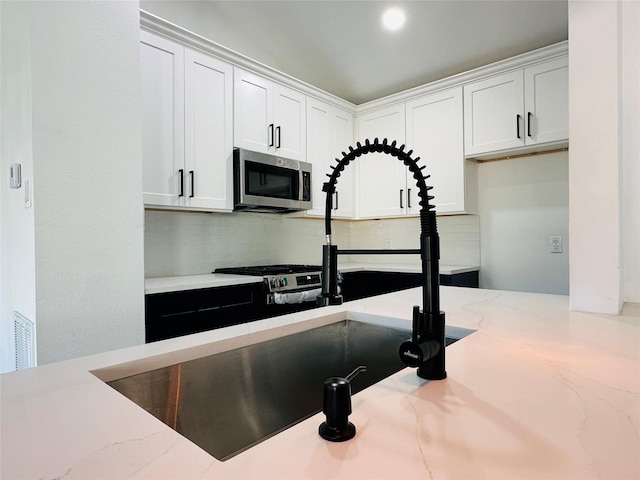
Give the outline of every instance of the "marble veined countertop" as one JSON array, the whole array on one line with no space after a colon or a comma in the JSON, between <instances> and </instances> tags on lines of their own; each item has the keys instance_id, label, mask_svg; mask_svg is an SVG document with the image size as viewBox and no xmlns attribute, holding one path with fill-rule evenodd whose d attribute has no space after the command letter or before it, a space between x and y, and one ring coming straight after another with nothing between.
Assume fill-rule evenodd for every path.
<instances>
[{"instance_id":1,"label":"marble veined countertop","mask_svg":"<svg viewBox=\"0 0 640 480\"><path fill-rule=\"evenodd\" d=\"M421 289L413 289L333 306L0 375L1 415L0 478L7 479L73 478L136 479L206 479L211 478L284 479L340 478L356 479L640 479L640 304L629 304L619 316L568 311L568 297L441 286L441 308L446 312L447 324L478 330L446 349L448 378L441 381L421 381L413 369L405 369L353 396L351 421L358 427L355 439L341 443L326 442L317 433L324 416L321 412L222 463L106 385L93 371L106 380L174 363L344 318L388 322L409 327L412 305L421 303Z\"/></svg>"}]
</instances>

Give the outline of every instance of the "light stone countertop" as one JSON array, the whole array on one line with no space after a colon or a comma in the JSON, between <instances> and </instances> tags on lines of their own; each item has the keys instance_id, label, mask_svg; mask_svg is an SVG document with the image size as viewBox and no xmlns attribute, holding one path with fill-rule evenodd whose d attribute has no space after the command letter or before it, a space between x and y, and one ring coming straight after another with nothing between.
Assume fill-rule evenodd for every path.
<instances>
[{"instance_id":1,"label":"light stone countertop","mask_svg":"<svg viewBox=\"0 0 640 480\"><path fill-rule=\"evenodd\" d=\"M421 303L421 289L413 289L348 303L48 365L0 376L1 412L0 478L7 479L69 478L148 479L247 478L442 479L639 479L640 471L640 304L631 304L618 316L568 311L568 297L441 286L441 308L446 312L447 324L478 330L446 349L448 379L428 382L418 378L412 368L403 370L353 396L352 422L358 427L355 439L341 443L326 442L316 433L325 416L320 413L226 461L218 461L105 384L90 372L102 368L100 376L113 378L239 346L274 334L289 333L315 324L348 318L365 321L380 319L409 328L412 305Z\"/></svg>"},{"instance_id":2,"label":"light stone countertop","mask_svg":"<svg viewBox=\"0 0 640 480\"><path fill-rule=\"evenodd\" d=\"M145 294L152 294L206 288L255 283L262 283L261 277L241 275L217 274L207 274L161 277L151 277L145 279ZM409 273L421 273L421 265L403 264L369 263L342 263L339 269L343 272L368 271L379 271ZM451 275L479 270L479 266L467 265L439 265L440 274Z\"/></svg>"},{"instance_id":3,"label":"light stone countertop","mask_svg":"<svg viewBox=\"0 0 640 480\"><path fill-rule=\"evenodd\" d=\"M145 294L151 294L190 290L205 288L219 287L244 284L258 283L262 283L262 277L240 275L211 273L211 274L186 275L182 276L159 277L145 278Z\"/></svg>"}]
</instances>

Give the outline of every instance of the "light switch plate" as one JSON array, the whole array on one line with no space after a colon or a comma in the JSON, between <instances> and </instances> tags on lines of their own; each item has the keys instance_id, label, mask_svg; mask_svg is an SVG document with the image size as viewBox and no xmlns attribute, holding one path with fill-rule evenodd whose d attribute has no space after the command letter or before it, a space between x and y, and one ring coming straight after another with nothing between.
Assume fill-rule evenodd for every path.
<instances>
[{"instance_id":1,"label":"light switch plate","mask_svg":"<svg viewBox=\"0 0 640 480\"><path fill-rule=\"evenodd\" d=\"M10 165L10 189L20 189L22 181L21 176L21 164L17 163Z\"/></svg>"}]
</instances>

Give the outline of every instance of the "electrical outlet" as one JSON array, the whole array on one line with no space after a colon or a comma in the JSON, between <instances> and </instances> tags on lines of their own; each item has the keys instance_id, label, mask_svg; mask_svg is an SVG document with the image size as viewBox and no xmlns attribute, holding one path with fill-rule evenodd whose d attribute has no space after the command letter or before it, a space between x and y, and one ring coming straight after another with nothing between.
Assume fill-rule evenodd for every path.
<instances>
[{"instance_id":1,"label":"electrical outlet","mask_svg":"<svg viewBox=\"0 0 640 480\"><path fill-rule=\"evenodd\" d=\"M562 253L563 251L563 237L561 236L550 236L549 239L549 252L552 253Z\"/></svg>"}]
</instances>

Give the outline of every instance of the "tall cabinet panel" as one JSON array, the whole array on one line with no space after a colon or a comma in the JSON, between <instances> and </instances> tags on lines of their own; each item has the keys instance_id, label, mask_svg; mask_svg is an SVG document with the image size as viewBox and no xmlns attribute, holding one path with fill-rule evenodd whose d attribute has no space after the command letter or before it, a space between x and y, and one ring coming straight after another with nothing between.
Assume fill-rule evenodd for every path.
<instances>
[{"instance_id":1,"label":"tall cabinet panel","mask_svg":"<svg viewBox=\"0 0 640 480\"><path fill-rule=\"evenodd\" d=\"M415 187L409 193L406 180L407 167L395 157L382 153L369 153L358 158L355 162L358 174L358 182L359 218L375 218L399 216L419 212L417 192ZM401 104L392 106L363 115L358 120L358 139L362 144L368 138L372 143L376 137L381 143L385 137L390 143L395 140L398 147L405 143L405 105Z\"/></svg>"},{"instance_id":2,"label":"tall cabinet panel","mask_svg":"<svg viewBox=\"0 0 640 480\"><path fill-rule=\"evenodd\" d=\"M471 196L472 192L468 193L470 185L465 185L466 168L475 168L475 164L465 160L463 146L463 118L462 87L457 87L445 91L422 97L406 103L406 113L407 144L421 159L419 165L426 165L423 173L430 176L426 184L433 187L431 194L434 198L431 203L435 205L437 214L469 212L472 199L465 196Z\"/></svg>"},{"instance_id":3,"label":"tall cabinet panel","mask_svg":"<svg viewBox=\"0 0 640 480\"><path fill-rule=\"evenodd\" d=\"M211 209L232 210L233 206L232 164L233 156L232 106L233 70L230 65L209 56L187 49L185 57L185 168L188 181L186 203L192 207Z\"/></svg>"},{"instance_id":4,"label":"tall cabinet panel","mask_svg":"<svg viewBox=\"0 0 640 480\"><path fill-rule=\"evenodd\" d=\"M231 211L233 207L233 196L231 178L231 167L233 147L232 121L233 95L232 67L224 62L147 31L141 31L141 69L144 202L146 206L211 211Z\"/></svg>"},{"instance_id":5,"label":"tall cabinet panel","mask_svg":"<svg viewBox=\"0 0 640 480\"><path fill-rule=\"evenodd\" d=\"M327 174L331 173L331 166L336 164L335 158L341 159L343 151L347 151L349 146L353 144L353 118L350 114L323 102L311 98L307 99L307 161L313 164L312 196L313 208L306 214L318 216L325 216L326 193L322 191L322 186L328 179ZM338 179L334 196L332 200L333 207L332 218L352 218L354 214L353 207L353 189L354 167L352 163L345 170Z\"/></svg>"},{"instance_id":6,"label":"tall cabinet panel","mask_svg":"<svg viewBox=\"0 0 640 480\"><path fill-rule=\"evenodd\" d=\"M143 175L143 196L145 204L171 207L180 205L182 201L180 194L183 190L182 180L184 173L184 47L160 37L141 30L141 88L142 110Z\"/></svg>"}]
</instances>

